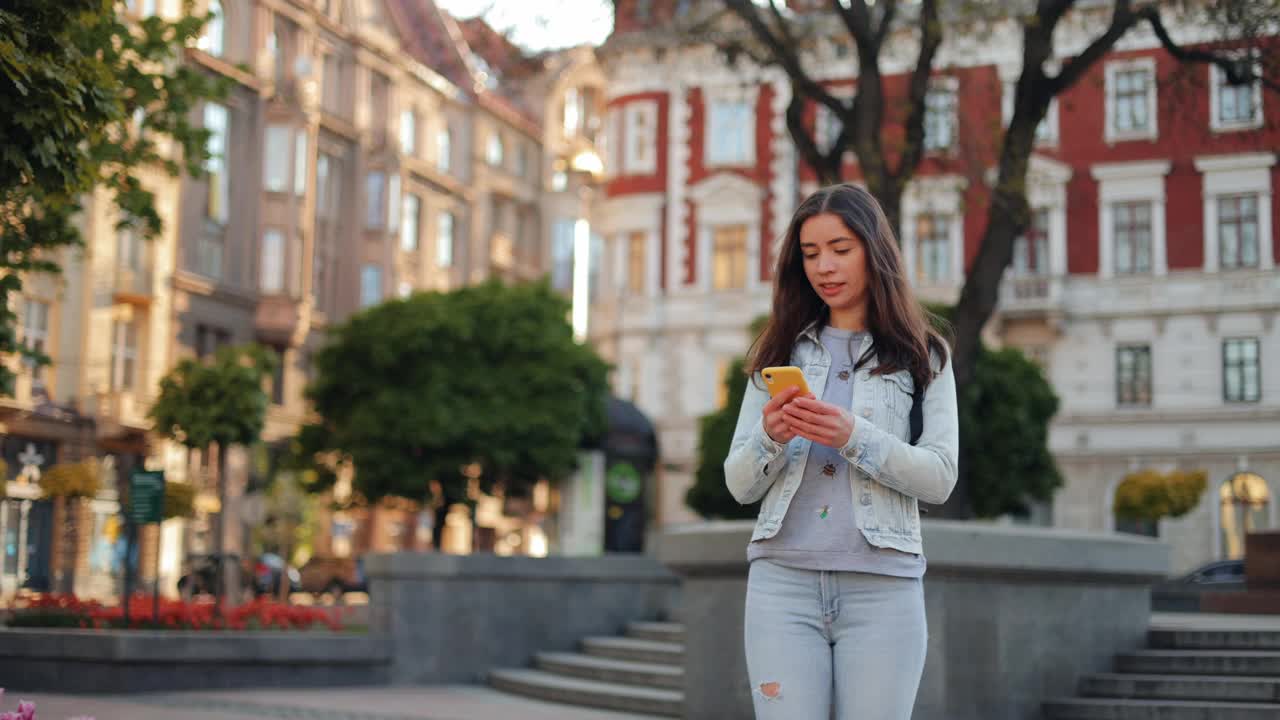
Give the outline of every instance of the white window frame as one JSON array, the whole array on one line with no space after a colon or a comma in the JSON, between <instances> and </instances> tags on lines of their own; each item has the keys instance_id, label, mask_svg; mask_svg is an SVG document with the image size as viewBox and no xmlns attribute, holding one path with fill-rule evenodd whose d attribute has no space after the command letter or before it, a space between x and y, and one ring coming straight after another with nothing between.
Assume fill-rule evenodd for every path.
<instances>
[{"instance_id":1,"label":"white window frame","mask_svg":"<svg viewBox=\"0 0 1280 720\"><path fill-rule=\"evenodd\" d=\"M1104 131L1105 140L1108 144L1136 140L1155 140L1159 138L1158 105L1158 78L1155 57L1141 57L1128 60L1108 62L1105 68L1105 105L1106 119ZM1117 74L1136 70L1147 71L1151 80L1147 90L1147 109L1150 127L1140 130L1128 130L1122 131L1116 128L1116 109L1115 95L1117 88Z\"/></svg>"},{"instance_id":2,"label":"white window frame","mask_svg":"<svg viewBox=\"0 0 1280 720\"><path fill-rule=\"evenodd\" d=\"M1152 208L1152 264L1150 274L1142 273L1137 277L1162 276L1167 275L1165 176L1170 172L1171 164L1168 160L1097 164L1091 167L1091 174L1099 184L1099 278L1116 278L1114 262L1115 249L1113 207L1117 203L1150 201Z\"/></svg>"},{"instance_id":3,"label":"white window frame","mask_svg":"<svg viewBox=\"0 0 1280 720\"><path fill-rule=\"evenodd\" d=\"M939 77L932 80L924 100L926 108L925 116L923 121L925 134L922 140L924 150L928 153L946 153L953 152L958 146L959 135L958 118L959 96L958 89L959 85L957 77ZM947 120L949 127L949 133L948 142L944 145L938 145L931 141L928 133L930 113L928 103L928 97L946 93L951 99L949 114Z\"/></svg>"},{"instance_id":4,"label":"white window frame","mask_svg":"<svg viewBox=\"0 0 1280 720\"><path fill-rule=\"evenodd\" d=\"M260 256L259 281L259 291L264 294L283 294L285 281L286 250L284 233L278 229L268 228L263 232Z\"/></svg>"},{"instance_id":5,"label":"white window frame","mask_svg":"<svg viewBox=\"0 0 1280 720\"><path fill-rule=\"evenodd\" d=\"M385 225L385 207L387 176L385 172L378 170L366 172L365 185L366 215L364 221L364 227L368 230L381 230Z\"/></svg>"},{"instance_id":6,"label":"white window frame","mask_svg":"<svg viewBox=\"0 0 1280 720\"><path fill-rule=\"evenodd\" d=\"M137 385L139 327L136 319L115 319L112 324L109 385L112 390L118 392L132 391ZM129 344L129 329L133 330L133 345Z\"/></svg>"},{"instance_id":7,"label":"white window frame","mask_svg":"<svg viewBox=\"0 0 1280 720\"><path fill-rule=\"evenodd\" d=\"M451 172L452 164L452 135L451 128L447 123L440 128L436 135L436 164L437 170L443 173L447 173Z\"/></svg>"},{"instance_id":8,"label":"white window frame","mask_svg":"<svg viewBox=\"0 0 1280 720\"><path fill-rule=\"evenodd\" d=\"M643 233L645 237L645 286L641 294L631 293L629 297L655 297L659 294L661 278L661 214L665 196L655 193L625 195L609 199L603 214L602 231L614 237L616 246L634 233ZM622 287L626 281L627 260L618 259L615 266L615 276L619 279L618 286ZM552 257L548 263L555 262ZM616 253L620 256L626 253Z\"/></svg>"},{"instance_id":9,"label":"white window frame","mask_svg":"<svg viewBox=\"0 0 1280 720\"><path fill-rule=\"evenodd\" d=\"M704 292L750 292L761 286L760 267L762 212L765 189L736 173L716 173L691 188L689 195L697 207L697 249L695 287ZM743 289L720 291L714 290L712 260L714 228L725 225L746 226L747 275Z\"/></svg>"},{"instance_id":10,"label":"white window frame","mask_svg":"<svg viewBox=\"0 0 1280 720\"><path fill-rule=\"evenodd\" d=\"M456 248L457 218L453 212L447 209L439 212L436 217L435 238L435 262L437 267L442 269L452 267L454 263L454 253ZM448 233L444 232L447 227Z\"/></svg>"},{"instance_id":11,"label":"white window frame","mask_svg":"<svg viewBox=\"0 0 1280 720\"><path fill-rule=\"evenodd\" d=\"M308 175L309 140L308 131L304 128L298 128L295 132L294 140L293 167L293 193L300 197L306 194Z\"/></svg>"},{"instance_id":12,"label":"white window frame","mask_svg":"<svg viewBox=\"0 0 1280 720\"><path fill-rule=\"evenodd\" d=\"M500 131L495 129L489 132L486 142L486 149L485 154L486 164L493 168L503 168L506 154L505 142Z\"/></svg>"},{"instance_id":13,"label":"white window frame","mask_svg":"<svg viewBox=\"0 0 1280 720\"><path fill-rule=\"evenodd\" d=\"M625 107L625 173L629 175L651 175L657 171L657 144L658 104L656 100L629 102ZM640 130L641 126L647 129L646 137L641 137Z\"/></svg>"},{"instance_id":14,"label":"white window frame","mask_svg":"<svg viewBox=\"0 0 1280 720\"><path fill-rule=\"evenodd\" d=\"M209 0L207 10L212 16L205 26L198 42L199 49L214 57L222 57L225 53L225 13L223 3L219 0Z\"/></svg>"},{"instance_id":15,"label":"white window frame","mask_svg":"<svg viewBox=\"0 0 1280 720\"><path fill-rule=\"evenodd\" d=\"M51 355L50 350L50 326L53 309L52 303L39 299L27 297L24 301L21 322L21 339L23 344L47 356ZM31 373L33 382L42 388L44 367L36 365L34 361L24 357L23 364Z\"/></svg>"},{"instance_id":16,"label":"white window frame","mask_svg":"<svg viewBox=\"0 0 1280 720\"><path fill-rule=\"evenodd\" d=\"M389 176L387 200L388 200L387 211L387 227L390 232L397 232L399 228L400 212L401 178L398 172L391 172Z\"/></svg>"},{"instance_id":17,"label":"white window frame","mask_svg":"<svg viewBox=\"0 0 1280 720\"><path fill-rule=\"evenodd\" d=\"M399 142L402 155L416 156L417 148L417 117L413 108L405 108L401 110L399 126Z\"/></svg>"},{"instance_id":18,"label":"white window frame","mask_svg":"<svg viewBox=\"0 0 1280 720\"><path fill-rule=\"evenodd\" d=\"M360 308L364 309L380 303L383 299L382 288L383 268L375 263L367 263L361 266L360 277Z\"/></svg>"},{"instance_id":19,"label":"white window frame","mask_svg":"<svg viewBox=\"0 0 1280 720\"><path fill-rule=\"evenodd\" d=\"M1193 159L1196 169L1203 174L1204 272L1218 272L1220 268L1220 246L1218 236L1218 199L1223 196L1256 194L1258 198L1258 240L1259 270L1272 270L1275 266L1272 237L1272 189L1271 185L1272 167L1277 163L1274 153L1263 152L1231 155L1199 156Z\"/></svg>"},{"instance_id":20,"label":"white window frame","mask_svg":"<svg viewBox=\"0 0 1280 720\"><path fill-rule=\"evenodd\" d=\"M400 247L403 252L417 252L421 244L420 222L422 204L421 197L413 193L406 193L401 202Z\"/></svg>"},{"instance_id":21,"label":"white window frame","mask_svg":"<svg viewBox=\"0 0 1280 720\"><path fill-rule=\"evenodd\" d=\"M1210 63L1208 67L1210 79L1210 128L1215 132L1234 132L1257 129L1263 127L1265 123L1265 109L1263 101L1261 82L1256 81L1250 85L1253 106L1255 110L1255 117L1245 122L1223 122L1220 118L1220 91L1226 84L1226 75L1218 65ZM1260 78L1262 71L1262 66L1255 64L1254 71Z\"/></svg>"},{"instance_id":22,"label":"white window frame","mask_svg":"<svg viewBox=\"0 0 1280 720\"><path fill-rule=\"evenodd\" d=\"M289 189L291 155L294 150L292 139L293 131L289 125L270 125L266 128L263 157L263 187L266 192L283 193Z\"/></svg>"},{"instance_id":23,"label":"white window frame","mask_svg":"<svg viewBox=\"0 0 1280 720\"><path fill-rule=\"evenodd\" d=\"M753 167L756 163L756 150L755 146L757 118L755 110L757 106L758 94L758 86L750 86L745 88L735 87L708 88L704 92L704 165L709 168L730 168ZM740 130L745 136L745 144L741 156L723 158L714 156L713 151L716 146L712 139L716 136L714 121L718 106L722 108L729 106L741 106L745 108L746 126Z\"/></svg>"},{"instance_id":24,"label":"white window frame","mask_svg":"<svg viewBox=\"0 0 1280 720\"><path fill-rule=\"evenodd\" d=\"M206 147L208 158L205 164L208 188L206 210L206 214L209 219L224 226L229 220L229 168L228 155L230 128L230 114L227 106L215 103L206 103L203 112L203 126L209 133ZM220 199L220 205L213 207L213 197Z\"/></svg>"},{"instance_id":25,"label":"white window frame","mask_svg":"<svg viewBox=\"0 0 1280 720\"><path fill-rule=\"evenodd\" d=\"M958 289L964 280L964 229L965 221L963 196L966 185L964 178L954 175L942 175L928 178L917 178L912 180L903 196L901 216L904 220L901 231L902 237L903 259L909 279L915 285L919 260L918 241L916 234L916 218L921 215L944 215L949 217L950 253L950 276L940 283L921 287L946 290Z\"/></svg>"}]
</instances>

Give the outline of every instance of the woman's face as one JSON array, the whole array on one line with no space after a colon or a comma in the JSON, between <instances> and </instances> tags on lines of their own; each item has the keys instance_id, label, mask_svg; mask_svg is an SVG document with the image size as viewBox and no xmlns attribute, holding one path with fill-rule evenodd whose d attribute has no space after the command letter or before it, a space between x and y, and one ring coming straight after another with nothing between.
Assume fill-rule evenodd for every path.
<instances>
[{"instance_id":1,"label":"woman's face","mask_svg":"<svg viewBox=\"0 0 1280 720\"><path fill-rule=\"evenodd\" d=\"M833 213L821 213L804 222L800 230L800 245L805 273L815 291L831 309L836 311L853 309L865 303L868 281L865 243Z\"/></svg>"}]
</instances>

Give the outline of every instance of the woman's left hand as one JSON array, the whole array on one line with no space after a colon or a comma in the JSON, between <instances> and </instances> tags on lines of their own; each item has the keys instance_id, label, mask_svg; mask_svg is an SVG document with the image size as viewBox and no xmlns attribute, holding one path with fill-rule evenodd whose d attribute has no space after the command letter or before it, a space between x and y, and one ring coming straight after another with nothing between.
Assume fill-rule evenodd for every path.
<instances>
[{"instance_id":1,"label":"woman's left hand","mask_svg":"<svg viewBox=\"0 0 1280 720\"><path fill-rule=\"evenodd\" d=\"M848 411L838 406L820 401L810 394L793 400L784 407L788 422L798 436L834 449L842 448L850 441L854 427L854 419Z\"/></svg>"}]
</instances>

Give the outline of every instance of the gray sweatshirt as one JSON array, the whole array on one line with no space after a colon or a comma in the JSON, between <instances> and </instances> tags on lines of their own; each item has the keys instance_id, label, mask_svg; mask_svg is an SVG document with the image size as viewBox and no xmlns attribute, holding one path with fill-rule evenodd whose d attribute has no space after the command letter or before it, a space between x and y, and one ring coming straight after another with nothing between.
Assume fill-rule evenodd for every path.
<instances>
[{"instance_id":1,"label":"gray sweatshirt","mask_svg":"<svg viewBox=\"0 0 1280 720\"><path fill-rule=\"evenodd\" d=\"M812 442L806 461L803 477L779 531L774 537L750 543L748 547L748 561L764 557L780 565L809 570L848 571L917 578L923 576L926 564L923 556L870 545L857 527L853 514L853 500L849 464L837 450ZM851 407L855 358L851 357L863 340L863 334L826 327L821 332L821 341L832 360L825 388L810 388L825 402L847 409Z\"/></svg>"}]
</instances>

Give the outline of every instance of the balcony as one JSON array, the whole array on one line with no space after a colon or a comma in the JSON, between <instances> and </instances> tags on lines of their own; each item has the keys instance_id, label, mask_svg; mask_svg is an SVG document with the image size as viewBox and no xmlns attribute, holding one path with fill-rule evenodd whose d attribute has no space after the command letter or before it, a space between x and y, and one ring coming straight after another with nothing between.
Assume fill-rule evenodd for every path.
<instances>
[{"instance_id":1,"label":"balcony","mask_svg":"<svg viewBox=\"0 0 1280 720\"><path fill-rule=\"evenodd\" d=\"M142 269L126 267L116 267L112 285L114 302L118 304L126 304L138 306L148 306L152 301L154 293L151 280L151 272L147 269Z\"/></svg>"},{"instance_id":2,"label":"balcony","mask_svg":"<svg viewBox=\"0 0 1280 720\"><path fill-rule=\"evenodd\" d=\"M1005 276L1001 284L999 304L999 312L1008 317L1017 317L1026 318L1060 313L1062 309L1062 277L1051 275L1015 275L1011 273Z\"/></svg>"},{"instance_id":3,"label":"balcony","mask_svg":"<svg viewBox=\"0 0 1280 720\"><path fill-rule=\"evenodd\" d=\"M309 313L302 300L286 295L268 295L260 298L255 313L255 332L258 339L265 344L280 347L294 347L299 345L309 330L310 324Z\"/></svg>"},{"instance_id":4,"label":"balcony","mask_svg":"<svg viewBox=\"0 0 1280 720\"><path fill-rule=\"evenodd\" d=\"M135 435L145 433L149 428L150 423L145 416L150 404L148 400L136 397L133 390L110 390L97 393L94 397L94 407L93 416L96 423L97 433L100 438L122 438L131 434Z\"/></svg>"}]
</instances>

